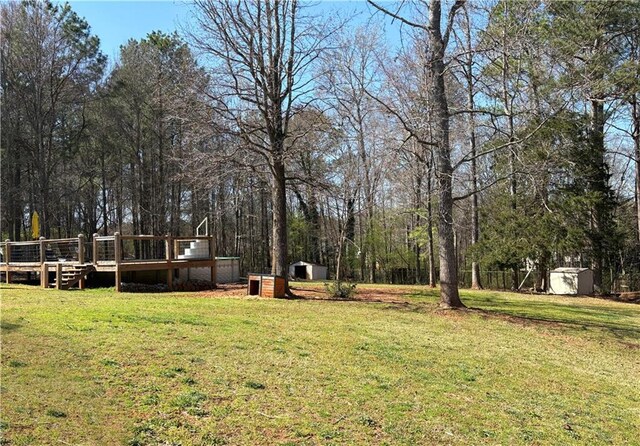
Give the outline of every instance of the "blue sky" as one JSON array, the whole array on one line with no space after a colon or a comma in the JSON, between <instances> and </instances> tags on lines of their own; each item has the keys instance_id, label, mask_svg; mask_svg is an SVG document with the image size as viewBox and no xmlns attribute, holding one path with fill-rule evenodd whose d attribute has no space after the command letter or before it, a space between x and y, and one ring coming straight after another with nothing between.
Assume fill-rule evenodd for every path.
<instances>
[{"instance_id":1,"label":"blue sky","mask_svg":"<svg viewBox=\"0 0 640 446\"><path fill-rule=\"evenodd\" d=\"M100 37L103 53L107 55L112 63L117 58L119 47L127 42L130 38L139 39L143 38L151 31L158 30L169 33L180 30L189 25L191 15L189 2L182 0L150 1L104 1L76 0L69 1L74 11L87 20L92 29L92 33ZM340 9L346 12L355 10L362 13L362 17L369 17L368 8L364 0L343 1L319 1L315 7L321 12L327 12L333 9Z\"/></svg>"},{"instance_id":2,"label":"blue sky","mask_svg":"<svg viewBox=\"0 0 640 446\"><path fill-rule=\"evenodd\" d=\"M144 38L150 31L159 30L169 33L176 30L188 23L190 6L184 1L87 1L78 0L69 2L73 10L86 19L92 29L92 33L100 38L103 52L113 61L119 53L119 47L127 42L130 38L139 39Z\"/></svg>"}]
</instances>

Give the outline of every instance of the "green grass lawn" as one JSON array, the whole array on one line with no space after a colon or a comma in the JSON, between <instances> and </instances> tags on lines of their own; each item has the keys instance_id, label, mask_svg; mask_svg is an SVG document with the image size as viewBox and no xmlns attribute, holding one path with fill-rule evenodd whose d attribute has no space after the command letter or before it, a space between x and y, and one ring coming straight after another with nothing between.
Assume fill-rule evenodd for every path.
<instances>
[{"instance_id":1,"label":"green grass lawn","mask_svg":"<svg viewBox=\"0 0 640 446\"><path fill-rule=\"evenodd\" d=\"M466 312L439 311L435 291L407 286L407 304L345 301L206 298L193 294L116 294L112 290L60 291L15 285L2 286L2 444L21 445L204 445L347 444L356 445L503 444L605 445L640 444L640 306L593 299L518 295L506 293L462 291L463 301L477 310Z\"/></svg>"}]
</instances>

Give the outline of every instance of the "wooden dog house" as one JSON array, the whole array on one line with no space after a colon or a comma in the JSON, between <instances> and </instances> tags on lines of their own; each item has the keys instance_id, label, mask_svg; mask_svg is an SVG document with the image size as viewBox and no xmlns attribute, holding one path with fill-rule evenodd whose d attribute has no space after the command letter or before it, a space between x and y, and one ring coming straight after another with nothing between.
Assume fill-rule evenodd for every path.
<instances>
[{"instance_id":1,"label":"wooden dog house","mask_svg":"<svg viewBox=\"0 0 640 446\"><path fill-rule=\"evenodd\" d=\"M274 275L254 274L248 274L248 283L247 294L270 298L285 298L285 279L282 277Z\"/></svg>"}]
</instances>

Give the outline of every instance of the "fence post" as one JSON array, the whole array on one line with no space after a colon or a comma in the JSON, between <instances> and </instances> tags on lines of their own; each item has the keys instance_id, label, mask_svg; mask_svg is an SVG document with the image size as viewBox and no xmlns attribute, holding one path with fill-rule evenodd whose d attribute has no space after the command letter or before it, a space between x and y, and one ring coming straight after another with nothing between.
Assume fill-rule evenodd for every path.
<instances>
[{"instance_id":1,"label":"fence post","mask_svg":"<svg viewBox=\"0 0 640 446\"><path fill-rule=\"evenodd\" d=\"M96 233L93 234L92 243L92 250L93 264L97 266L98 260L98 242L97 240L98 234Z\"/></svg>"},{"instance_id":2,"label":"fence post","mask_svg":"<svg viewBox=\"0 0 640 446\"><path fill-rule=\"evenodd\" d=\"M6 280L6 283L9 284L11 279L11 273L9 269L9 264L11 260L11 250L10 239L6 239L5 242L5 252L4 252L6 267L6 272L5 276Z\"/></svg>"},{"instance_id":3,"label":"fence post","mask_svg":"<svg viewBox=\"0 0 640 446\"><path fill-rule=\"evenodd\" d=\"M174 272L172 266L173 252L172 254L173 248L173 238L169 235L165 235L165 255L167 263L168 268L167 269L167 285L170 291L173 289L173 276Z\"/></svg>"},{"instance_id":4,"label":"fence post","mask_svg":"<svg viewBox=\"0 0 640 446\"><path fill-rule=\"evenodd\" d=\"M46 259L46 252L45 237L41 236L39 239L40 259L41 264L45 263Z\"/></svg>"},{"instance_id":5,"label":"fence post","mask_svg":"<svg viewBox=\"0 0 640 446\"><path fill-rule=\"evenodd\" d=\"M78 259L79 263L84 264L85 260L85 238L84 234L79 234L78 237Z\"/></svg>"},{"instance_id":6,"label":"fence post","mask_svg":"<svg viewBox=\"0 0 640 446\"><path fill-rule=\"evenodd\" d=\"M115 231L114 236L114 249L115 271L115 284L116 292L121 292L121 282L120 259L121 254L120 237L120 233Z\"/></svg>"}]
</instances>

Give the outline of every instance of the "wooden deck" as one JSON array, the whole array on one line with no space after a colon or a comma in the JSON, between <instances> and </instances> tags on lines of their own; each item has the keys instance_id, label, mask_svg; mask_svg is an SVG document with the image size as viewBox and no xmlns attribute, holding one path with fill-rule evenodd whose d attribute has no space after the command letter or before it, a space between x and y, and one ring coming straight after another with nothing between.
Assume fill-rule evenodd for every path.
<instances>
[{"instance_id":1,"label":"wooden deck","mask_svg":"<svg viewBox=\"0 0 640 446\"><path fill-rule=\"evenodd\" d=\"M141 235L135 236L122 236L117 233L112 236L99 236L95 233L90 243L86 241L83 235L70 239L44 239L27 242L11 242L10 240L0 243L0 272L4 272L7 284L11 282L12 273L40 273L42 287L49 287L49 271L55 271L57 278L62 276L63 272L89 265L92 271L114 273L116 291L121 291L122 273L134 271L167 271L167 285L171 290L175 270L189 268L211 268L211 282L216 282L216 261L214 255L214 238L209 236L181 237ZM84 288L84 280L79 280L79 286Z\"/></svg>"}]
</instances>

